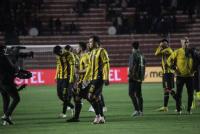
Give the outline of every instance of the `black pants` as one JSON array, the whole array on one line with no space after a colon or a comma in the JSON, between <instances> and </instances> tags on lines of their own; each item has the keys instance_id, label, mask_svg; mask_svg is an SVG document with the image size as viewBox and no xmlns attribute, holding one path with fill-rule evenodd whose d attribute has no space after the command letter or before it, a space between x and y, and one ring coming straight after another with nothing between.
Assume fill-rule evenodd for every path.
<instances>
[{"instance_id":1,"label":"black pants","mask_svg":"<svg viewBox=\"0 0 200 134\"><path fill-rule=\"evenodd\" d=\"M70 84L69 85L69 80L67 79L57 79L57 94L60 100L63 101L63 112L65 115L66 111L68 105L72 110L74 107L75 106L71 103L72 95L72 86L74 85Z\"/></svg>"},{"instance_id":2,"label":"black pants","mask_svg":"<svg viewBox=\"0 0 200 134\"><path fill-rule=\"evenodd\" d=\"M177 96L176 105L177 111L181 111L182 110L181 107L182 101L182 97L183 87L185 83L186 85L188 97L188 104L187 111L190 111L191 109L193 98L194 89L193 88L193 77L183 77L177 76L176 84L177 88L177 94L176 92Z\"/></svg>"},{"instance_id":3,"label":"black pants","mask_svg":"<svg viewBox=\"0 0 200 134\"><path fill-rule=\"evenodd\" d=\"M140 111L143 112L143 99L142 95L141 86L142 83L137 81L129 81L129 95L131 99L133 104L136 111Z\"/></svg>"},{"instance_id":4,"label":"black pants","mask_svg":"<svg viewBox=\"0 0 200 134\"><path fill-rule=\"evenodd\" d=\"M87 98L90 100L91 104L95 111L95 114L98 115L104 116L103 110L103 106L102 103L101 98L103 87L104 81L101 79L96 79L98 80L93 80L91 81L91 85L89 91L91 94L92 92L92 96L91 98Z\"/></svg>"},{"instance_id":5,"label":"black pants","mask_svg":"<svg viewBox=\"0 0 200 134\"><path fill-rule=\"evenodd\" d=\"M1 93L3 101L3 110L5 115L7 116L11 116L16 107L20 100L20 97L16 87L14 84L8 84L10 85L5 84L7 85L2 86L0 90L1 90ZM12 99L11 105L10 102L10 96Z\"/></svg>"},{"instance_id":6,"label":"black pants","mask_svg":"<svg viewBox=\"0 0 200 134\"><path fill-rule=\"evenodd\" d=\"M198 70L198 71L194 73L194 89L197 93L198 92L200 91L200 70Z\"/></svg>"},{"instance_id":7,"label":"black pants","mask_svg":"<svg viewBox=\"0 0 200 134\"><path fill-rule=\"evenodd\" d=\"M164 93L164 107L167 107L168 105L169 98L169 94L171 94L174 99L175 101L176 99L175 92L171 89L173 89L175 84L173 83L175 83L174 80L174 74L172 73L164 73L162 78Z\"/></svg>"},{"instance_id":8,"label":"black pants","mask_svg":"<svg viewBox=\"0 0 200 134\"><path fill-rule=\"evenodd\" d=\"M89 83L86 87L82 88L82 84L79 84L77 88L80 88L76 90L78 90L78 91L75 95L74 93L75 98L74 96L75 106L75 113L74 117L77 119L79 119L80 113L82 108L82 104L80 103L82 103L82 99L86 99L92 106L92 103L90 99L88 98L89 88L90 90L90 85Z\"/></svg>"}]
</instances>

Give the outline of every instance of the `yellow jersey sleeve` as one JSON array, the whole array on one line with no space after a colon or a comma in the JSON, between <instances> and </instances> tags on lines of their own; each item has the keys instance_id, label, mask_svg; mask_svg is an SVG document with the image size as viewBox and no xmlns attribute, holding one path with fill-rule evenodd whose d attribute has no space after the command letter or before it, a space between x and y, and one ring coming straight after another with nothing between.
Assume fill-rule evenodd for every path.
<instances>
[{"instance_id":1,"label":"yellow jersey sleeve","mask_svg":"<svg viewBox=\"0 0 200 134\"><path fill-rule=\"evenodd\" d=\"M91 59L90 55L91 57L91 53L89 54L88 52L88 64L86 70L85 76L83 77L83 81L87 81L91 80L92 73L91 75L92 72L91 69L91 64L90 57Z\"/></svg>"},{"instance_id":2,"label":"yellow jersey sleeve","mask_svg":"<svg viewBox=\"0 0 200 134\"><path fill-rule=\"evenodd\" d=\"M167 65L170 67L173 65L177 56L177 50L175 51L168 57L167 61Z\"/></svg>"},{"instance_id":3,"label":"yellow jersey sleeve","mask_svg":"<svg viewBox=\"0 0 200 134\"><path fill-rule=\"evenodd\" d=\"M75 58L73 54L71 53L70 52L68 59L69 64L70 68L69 72L70 71L69 79L69 83L73 83L74 82L75 68Z\"/></svg>"},{"instance_id":4,"label":"yellow jersey sleeve","mask_svg":"<svg viewBox=\"0 0 200 134\"><path fill-rule=\"evenodd\" d=\"M157 56L161 55L161 48L162 47L158 46L155 53L155 56Z\"/></svg>"},{"instance_id":5,"label":"yellow jersey sleeve","mask_svg":"<svg viewBox=\"0 0 200 134\"><path fill-rule=\"evenodd\" d=\"M80 71L87 71L88 66L89 62L89 56L86 52L80 59L79 68ZM86 72L82 74L80 74L80 77L79 82L81 82L83 80L86 73Z\"/></svg>"},{"instance_id":6,"label":"yellow jersey sleeve","mask_svg":"<svg viewBox=\"0 0 200 134\"><path fill-rule=\"evenodd\" d=\"M109 80L109 74L110 66L108 54L106 50L104 49L103 48L100 55L103 65L103 80Z\"/></svg>"},{"instance_id":7,"label":"yellow jersey sleeve","mask_svg":"<svg viewBox=\"0 0 200 134\"><path fill-rule=\"evenodd\" d=\"M56 70L55 79L59 78L58 77L59 69L60 68L59 65L60 67L59 56L56 56Z\"/></svg>"}]
</instances>

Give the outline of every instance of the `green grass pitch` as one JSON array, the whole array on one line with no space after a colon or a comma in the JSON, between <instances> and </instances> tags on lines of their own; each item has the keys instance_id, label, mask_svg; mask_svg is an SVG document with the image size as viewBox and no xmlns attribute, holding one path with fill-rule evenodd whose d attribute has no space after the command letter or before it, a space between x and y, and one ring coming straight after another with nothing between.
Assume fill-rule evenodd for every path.
<instances>
[{"instance_id":1,"label":"green grass pitch","mask_svg":"<svg viewBox=\"0 0 200 134\"><path fill-rule=\"evenodd\" d=\"M113 84L108 87L104 87L104 95L106 104L108 108L108 112L105 113L106 117L106 124L96 125L92 125L91 122L94 117L94 113L87 112L89 105L85 100L83 106L80 120L82 121L78 123L66 123L64 119L59 119L57 118L61 110L61 102L57 99L55 87L49 87L45 86L37 87L30 87L20 92L21 96L21 101L13 115L13 120L16 124L13 126L0 126L0 134L171 134L200 134L200 108L193 110L193 115L186 115L184 112L182 116L178 115L174 112L175 108L175 103L170 96L169 106L169 110L166 114L154 111L163 104L162 100L163 96L161 84L144 84L143 87L144 109L144 116L135 118L131 117L133 111L133 107L131 103L130 99L128 95L128 84ZM186 89L184 89L183 98L183 104L187 105L187 100ZM2 101L0 97L0 113L2 113Z\"/></svg>"}]
</instances>

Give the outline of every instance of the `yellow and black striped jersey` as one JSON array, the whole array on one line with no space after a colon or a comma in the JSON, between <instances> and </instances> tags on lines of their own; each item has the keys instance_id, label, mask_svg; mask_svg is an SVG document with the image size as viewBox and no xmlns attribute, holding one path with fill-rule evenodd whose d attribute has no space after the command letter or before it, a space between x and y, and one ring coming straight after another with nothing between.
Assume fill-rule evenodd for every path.
<instances>
[{"instance_id":1,"label":"yellow and black striped jersey","mask_svg":"<svg viewBox=\"0 0 200 134\"><path fill-rule=\"evenodd\" d=\"M83 53L85 54L81 55L79 65L79 69L80 71L87 70L89 63L89 54L87 53ZM86 80L88 79L83 77L86 75L84 74L86 73L82 73L81 75L80 73L79 80L80 82L84 80L82 79Z\"/></svg>"},{"instance_id":2,"label":"yellow and black striped jersey","mask_svg":"<svg viewBox=\"0 0 200 134\"><path fill-rule=\"evenodd\" d=\"M156 50L155 55L156 56L161 56L162 58L162 62L161 60L162 66L162 70L163 74L168 73L173 73L173 70L168 67L167 64L167 60L169 56L173 53L173 50L169 47L168 47L164 49L161 49L163 48L159 46Z\"/></svg>"},{"instance_id":3,"label":"yellow and black striped jersey","mask_svg":"<svg viewBox=\"0 0 200 134\"><path fill-rule=\"evenodd\" d=\"M65 52L60 56L56 56L56 65L57 63L56 72L56 79L67 79L67 78L69 79L69 83L72 83L74 80L74 75L75 63L75 59L72 53L70 52Z\"/></svg>"},{"instance_id":4,"label":"yellow and black striped jersey","mask_svg":"<svg viewBox=\"0 0 200 134\"><path fill-rule=\"evenodd\" d=\"M80 58L77 54L73 53L75 60L75 67L78 68L79 68L79 66Z\"/></svg>"},{"instance_id":5,"label":"yellow and black striped jersey","mask_svg":"<svg viewBox=\"0 0 200 134\"><path fill-rule=\"evenodd\" d=\"M55 79L60 79L62 75L64 79L64 75L61 73L63 73L62 69L63 71L61 63L61 56L56 55L56 72Z\"/></svg>"},{"instance_id":6,"label":"yellow and black striped jersey","mask_svg":"<svg viewBox=\"0 0 200 134\"><path fill-rule=\"evenodd\" d=\"M109 72L110 68L109 59L107 51L103 48L95 48L97 49L93 49L90 54L89 60L89 64L88 68L86 72L85 78L89 78L91 80L95 80L99 78L103 79L104 80L109 80Z\"/></svg>"},{"instance_id":7,"label":"yellow and black striped jersey","mask_svg":"<svg viewBox=\"0 0 200 134\"><path fill-rule=\"evenodd\" d=\"M172 66L172 63L173 65L175 61L176 69L177 76L188 77L193 76L193 60L190 54L188 57L187 57L185 53L185 49L184 48L180 48L176 50L170 55L170 56L167 60L167 62L168 66Z\"/></svg>"}]
</instances>

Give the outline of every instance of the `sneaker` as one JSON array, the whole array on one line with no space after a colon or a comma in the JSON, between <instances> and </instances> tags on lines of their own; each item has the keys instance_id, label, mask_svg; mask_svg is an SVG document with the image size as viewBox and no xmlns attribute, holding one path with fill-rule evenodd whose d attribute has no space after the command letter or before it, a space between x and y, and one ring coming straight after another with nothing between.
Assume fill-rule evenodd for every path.
<instances>
[{"instance_id":1,"label":"sneaker","mask_svg":"<svg viewBox=\"0 0 200 134\"><path fill-rule=\"evenodd\" d=\"M181 112L183 110L185 110L185 105L181 105L181 110L180 108ZM176 112L177 112L177 109L173 110Z\"/></svg>"},{"instance_id":2,"label":"sneaker","mask_svg":"<svg viewBox=\"0 0 200 134\"><path fill-rule=\"evenodd\" d=\"M95 112L93 107L91 105L88 111L91 112Z\"/></svg>"},{"instance_id":3,"label":"sneaker","mask_svg":"<svg viewBox=\"0 0 200 134\"><path fill-rule=\"evenodd\" d=\"M70 119L66 121L68 122L79 122L81 121L77 118L73 117Z\"/></svg>"},{"instance_id":4,"label":"sneaker","mask_svg":"<svg viewBox=\"0 0 200 134\"><path fill-rule=\"evenodd\" d=\"M71 108L69 107L67 107L67 111L71 110Z\"/></svg>"},{"instance_id":5,"label":"sneaker","mask_svg":"<svg viewBox=\"0 0 200 134\"><path fill-rule=\"evenodd\" d=\"M104 124L105 122L105 118L104 117L100 117L100 121L99 122L100 124Z\"/></svg>"},{"instance_id":6,"label":"sneaker","mask_svg":"<svg viewBox=\"0 0 200 134\"><path fill-rule=\"evenodd\" d=\"M156 110L156 111L161 112L168 112L168 108L166 107L162 107L157 109Z\"/></svg>"},{"instance_id":7,"label":"sneaker","mask_svg":"<svg viewBox=\"0 0 200 134\"><path fill-rule=\"evenodd\" d=\"M5 121L3 121L2 125L5 126L9 124Z\"/></svg>"},{"instance_id":8,"label":"sneaker","mask_svg":"<svg viewBox=\"0 0 200 134\"><path fill-rule=\"evenodd\" d=\"M5 114L2 116L1 115L1 119L5 118L6 117Z\"/></svg>"},{"instance_id":9,"label":"sneaker","mask_svg":"<svg viewBox=\"0 0 200 134\"><path fill-rule=\"evenodd\" d=\"M142 116L144 115L143 112L139 111L139 115Z\"/></svg>"},{"instance_id":10,"label":"sneaker","mask_svg":"<svg viewBox=\"0 0 200 134\"><path fill-rule=\"evenodd\" d=\"M10 117L8 117L4 116L6 117L2 118L4 124L7 125L7 124L10 125L14 125L14 123L12 122Z\"/></svg>"},{"instance_id":11,"label":"sneaker","mask_svg":"<svg viewBox=\"0 0 200 134\"><path fill-rule=\"evenodd\" d=\"M94 118L93 124L99 124L100 122L101 117L97 115L96 114L95 120Z\"/></svg>"},{"instance_id":12,"label":"sneaker","mask_svg":"<svg viewBox=\"0 0 200 134\"><path fill-rule=\"evenodd\" d=\"M138 111L134 111L131 116L133 117L140 116L140 112Z\"/></svg>"},{"instance_id":13,"label":"sneaker","mask_svg":"<svg viewBox=\"0 0 200 134\"><path fill-rule=\"evenodd\" d=\"M66 118L68 116L65 114L61 113L59 116L59 118Z\"/></svg>"},{"instance_id":14,"label":"sneaker","mask_svg":"<svg viewBox=\"0 0 200 134\"><path fill-rule=\"evenodd\" d=\"M103 112L107 112L107 107L103 107Z\"/></svg>"}]
</instances>

